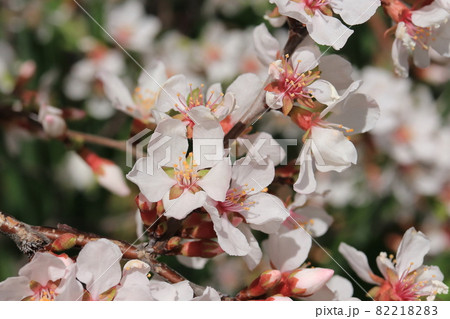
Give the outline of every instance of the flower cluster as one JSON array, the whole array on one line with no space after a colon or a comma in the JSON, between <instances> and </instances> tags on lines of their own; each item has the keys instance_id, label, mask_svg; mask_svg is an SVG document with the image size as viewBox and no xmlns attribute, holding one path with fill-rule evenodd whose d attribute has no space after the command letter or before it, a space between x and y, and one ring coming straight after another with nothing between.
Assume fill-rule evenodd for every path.
<instances>
[{"instance_id":1,"label":"flower cluster","mask_svg":"<svg viewBox=\"0 0 450 319\"><path fill-rule=\"evenodd\" d=\"M217 19L185 31L191 15L164 12L169 7L148 5L138 0L103 5L101 36L87 33L76 9L62 0L59 16L42 7L39 16L51 22L37 29L32 4L4 5L11 16L22 10L24 18L20 25L12 18L4 32L15 36L24 28L35 36L39 45L54 44L59 37L67 39L60 51L76 50L58 70L45 69L48 57L22 62L18 57L29 56L0 39L0 115L9 156L22 160L20 142L34 137L61 144L67 151L57 170L57 183L75 188L73 202L88 194L89 200L109 203L100 212L127 210L135 197L132 226L121 215L98 226L103 231L136 229L138 239L132 244L108 239L61 224L56 228L28 225L0 212L0 231L10 236L31 259L15 276L0 282L0 300L48 301L211 300L359 300L364 294L354 291L351 281L336 274L330 265L332 247L323 248L315 239L325 235L362 280L374 286L367 296L380 301L432 300L448 291L442 267L423 265L426 254L435 255L450 248L448 216L450 209L450 128L436 98L448 79L448 58L450 54L449 3L445 0L421 0L411 5L400 0L209 0L203 12L194 8L196 19L209 12L219 12ZM353 57L348 42L355 26L371 20L368 29L372 30L380 48L392 47L386 34L395 33L390 57L373 57L376 65L391 65L391 72L374 66L358 70L351 62L365 63L370 57ZM381 275L374 274L364 253L342 242L352 240L345 231L359 232L360 246L368 247L374 219L379 222L378 245L397 251L396 257L383 252L375 259ZM193 284L168 266L171 262L202 270L208 262L221 292ZM240 31L219 20L220 15L231 18L242 9L265 16L266 22ZM125 152L128 174L114 160L123 158L98 149L91 144ZM128 200L128 204L105 200L106 192L95 192L95 181L113 194ZM409 75L410 61L421 70L411 67L414 75L424 83L415 86L413 79L398 79ZM392 28L383 31L386 16L394 22ZM53 152L44 152L46 163L53 161ZM391 222L405 234L401 240ZM432 92L425 82L437 84ZM280 27L287 21L289 32Z\"/></svg>"}]
</instances>

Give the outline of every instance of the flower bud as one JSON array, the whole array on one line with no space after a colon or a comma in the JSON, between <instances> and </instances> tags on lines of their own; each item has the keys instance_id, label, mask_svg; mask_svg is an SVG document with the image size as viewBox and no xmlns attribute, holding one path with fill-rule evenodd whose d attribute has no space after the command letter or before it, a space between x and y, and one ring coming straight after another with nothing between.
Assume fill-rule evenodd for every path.
<instances>
[{"instance_id":1,"label":"flower bud","mask_svg":"<svg viewBox=\"0 0 450 319\"><path fill-rule=\"evenodd\" d=\"M100 157L94 153L84 148L80 155L83 156L82 157L92 169L97 179L99 184L119 196L127 196L130 192L130 190L125 182L124 175L121 169L114 163L106 159Z\"/></svg>"},{"instance_id":2,"label":"flower bud","mask_svg":"<svg viewBox=\"0 0 450 319\"><path fill-rule=\"evenodd\" d=\"M55 138L61 137L65 134L67 127L66 123L62 117L63 112L59 109L51 106L41 106L39 112L38 118L43 127L44 132L50 137Z\"/></svg>"},{"instance_id":3,"label":"flower bud","mask_svg":"<svg viewBox=\"0 0 450 319\"><path fill-rule=\"evenodd\" d=\"M237 299L242 300L248 300L265 294L279 283L281 279L281 272L277 270L269 270L264 272L257 278L251 283L249 287L243 290L237 295Z\"/></svg>"},{"instance_id":4,"label":"flower bud","mask_svg":"<svg viewBox=\"0 0 450 319\"><path fill-rule=\"evenodd\" d=\"M162 201L160 201L153 203L149 201L144 195L140 193L135 199L136 203L138 207L143 224L147 227L152 226L162 214L164 211ZM161 218L160 220L162 221L165 219Z\"/></svg>"},{"instance_id":5,"label":"flower bud","mask_svg":"<svg viewBox=\"0 0 450 319\"><path fill-rule=\"evenodd\" d=\"M193 241L187 242L182 245L181 254L182 256L196 257L211 258L219 255L224 252L218 243L214 241L208 240L200 240L198 241Z\"/></svg>"},{"instance_id":6,"label":"flower bud","mask_svg":"<svg viewBox=\"0 0 450 319\"><path fill-rule=\"evenodd\" d=\"M280 292L285 296L305 297L313 294L323 287L333 275L334 271L330 269L322 268L306 268L302 269L295 270L289 274L285 281L284 286Z\"/></svg>"},{"instance_id":7,"label":"flower bud","mask_svg":"<svg viewBox=\"0 0 450 319\"><path fill-rule=\"evenodd\" d=\"M57 252L67 250L75 246L77 237L76 235L70 233L66 233L59 236L56 240L55 239L51 245L52 250Z\"/></svg>"}]
</instances>

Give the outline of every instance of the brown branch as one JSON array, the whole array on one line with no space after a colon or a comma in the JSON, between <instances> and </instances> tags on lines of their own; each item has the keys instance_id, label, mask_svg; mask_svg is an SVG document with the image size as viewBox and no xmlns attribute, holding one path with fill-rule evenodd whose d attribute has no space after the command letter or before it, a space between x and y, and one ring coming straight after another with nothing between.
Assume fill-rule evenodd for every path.
<instances>
[{"instance_id":1,"label":"brown branch","mask_svg":"<svg viewBox=\"0 0 450 319\"><path fill-rule=\"evenodd\" d=\"M76 229L66 225L60 225L56 228L37 226L32 226L18 220L13 217L6 215L0 212L0 232L11 238L16 244L20 251L26 254L31 258L37 251L52 250L51 243L64 234L71 234L76 236L75 246L80 247L84 247L87 243L104 238L95 234L82 232ZM120 240L108 239L118 245L125 259L139 259L148 263L151 267L152 271L172 283L177 283L183 281L187 281L187 279L165 264L157 260L158 255L151 249L146 248L142 249ZM196 296L201 295L206 288L188 281L193 289ZM232 300L234 298L221 294L223 300Z\"/></svg>"},{"instance_id":2,"label":"brown branch","mask_svg":"<svg viewBox=\"0 0 450 319\"><path fill-rule=\"evenodd\" d=\"M264 88L271 82L269 77L263 85L261 90L247 113L242 116L239 120L224 137L224 144L225 148L229 147L231 142L237 138L243 133L270 109L265 102L265 92ZM307 37L308 33L306 27L295 19L288 18L289 30L289 37L282 52L286 55L291 56L300 43Z\"/></svg>"},{"instance_id":3,"label":"brown branch","mask_svg":"<svg viewBox=\"0 0 450 319\"><path fill-rule=\"evenodd\" d=\"M120 141L112 139L91 134L71 130L67 130L66 135L69 138L77 141L104 146L110 148L116 149L122 151L127 152L126 141Z\"/></svg>"}]
</instances>

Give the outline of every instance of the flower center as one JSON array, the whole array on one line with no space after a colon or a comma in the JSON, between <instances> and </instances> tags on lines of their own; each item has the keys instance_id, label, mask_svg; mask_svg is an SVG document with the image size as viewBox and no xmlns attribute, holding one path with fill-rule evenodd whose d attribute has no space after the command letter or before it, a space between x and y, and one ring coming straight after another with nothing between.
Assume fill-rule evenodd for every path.
<instances>
[{"instance_id":1,"label":"flower center","mask_svg":"<svg viewBox=\"0 0 450 319\"><path fill-rule=\"evenodd\" d=\"M291 209L289 212L290 212L290 217L292 218L287 218L283 223L283 225L290 229L295 229L302 228L307 231L309 231L310 227L314 225L314 221L313 219L309 219L306 217L298 213ZM292 219L296 221L292 223Z\"/></svg>"},{"instance_id":2,"label":"flower center","mask_svg":"<svg viewBox=\"0 0 450 319\"><path fill-rule=\"evenodd\" d=\"M406 29L406 33L402 38L405 45L411 50L415 50L415 46L417 45L421 46L424 50L429 50L429 45L430 39L434 41L436 40L432 35L432 28L424 28L416 26L412 21L411 15L411 11L405 10L402 15L401 20L404 24Z\"/></svg>"},{"instance_id":3,"label":"flower center","mask_svg":"<svg viewBox=\"0 0 450 319\"><path fill-rule=\"evenodd\" d=\"M224 103L224 94L220 93L216 98L215 91L209 91L209 97L205 98L203 93L204 85L205 84L201 84L199 88L193 89L191 84L189 84L190 88L190 92L186 99L179 92L177 95L179 103L174 104L175 109L181 113L173 117L184 122L188 127L191 131L195 123L189 116L187 112L198 106L204 106L208 108L213 112L221 105Z\"/></svg>"},{"instance_id":4,"label":"flower center","mask_svg":"<svg viewBox=\"0 0 450 319\"><path fill-rule=\"evenodd\" d=\"M248 184L245 184L245 187L238 187L227 190L226 198L224 202L219 202L218 206L220 207L219 211L228 212L241 212L247 210L249 210L251 206L255 204L255 202L247 200L248 193L254 191L254 188L248 188Z\"/></svg>"},{"instance_id":5,"label":"flower center","mask_svg":"<svg viewBox=\"0 0 450 319\"><path fill-rule=\"evenodd\" d=\"M313 16L317 10L321 11L323 14L331 16L332 12L330 6L329 7L330 0L290 0L299 3L304 3L305 7L304 9L307 14L311 16Z\"/></svg>"},{"instance_id":6,"label":"flower center","mask_svg":"<svg viewBox=\"0 0 450 319\"><path fill-rule=\"evenodd\" d=\"M140 114L145 118L146 117L150 116L150 112L154 105L158 96L158 92L154 92L149 89L142 90L142 88L140 87L136 87L133 96L136 103L139 109Z\"/></svg>"},{"instance_id":7,"label":"flower center","mask_svg":"<svg viewBox=\"0 0 450 319\"><path fill-rule=\"evenodd\" d=\"M311 92L307 87L320 78L320 70L312 71L310 70L304 73L297 72L300 60L294 70L288 61L284 58L281 66L277 66L280 75L277 83L269 85L266 90L278 93L282 93L284 97L289 99L292 101L296 100L300 104L308 108L314 108L313 96Z\"/></svg>"},{"instance_id":8,"label":"flower center","mask_svg":"<svg viewBox=\"0 0 450 319\"><path fill-rule=\"evenodd\" d=\"M174 177L176 180L178 185L183 189L190 189L197 186L196 185L197 182L201 177L197 169L198 165L193 160L192 152L184 159L180 155L179 159L179 163L173 165L174 171ZM186 154L185 152L182 153Z\"/></svg>"},{"instance_id":9,"label":"flower center","mask_svg":"<svg viewBox=\"0 0 450 319\"><path fill-rule=\"evenodd\" d=\"M59 281L55 282L50 281L44 286L35 281L31 281L30 284L30 289L35 293L31 296L24 299L26 300L33 301L54 301L57 295L55 291L59 284Z\"/></svg>"}]
</instances>

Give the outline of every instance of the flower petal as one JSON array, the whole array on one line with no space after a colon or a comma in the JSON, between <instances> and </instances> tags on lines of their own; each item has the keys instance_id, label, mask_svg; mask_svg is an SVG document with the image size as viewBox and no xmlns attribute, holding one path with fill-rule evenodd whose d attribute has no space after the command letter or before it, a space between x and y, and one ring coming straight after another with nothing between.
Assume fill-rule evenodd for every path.
<instances>
[{"instance_id":1,"label":"flower petal","mask_svg":"<svg viewBox=\"0 0 450 319\"><path fill-rule=\"evenodd\" d=\"M277 197L273 195L265 193L257 193L259 194L252 195L247 198L247 202L254 202L254 205L249 206L249 210L240 212L241 215L245 218L246 222L250 224L252 228L269 234L277 232L281 224L289 215L289 214L282 201Z\"/></svg>"},{"instance_id":2,"label":"flower petal","mask_svg":"<svg viewBox=\"0 0 450 319\"><path fill-rule=\"evenodd\" d=\"M35 293L29 288L30 284L30 280L26 277L22 276L12 277L8 278L0 283L0 300L5 301L19 301L26 297L31 296Z\"/></svg>"},{"instance_id":3,"label":"flower petal","mask_svg":"<svg viewBox=\"0 0 450 319\"><path fill-rule=\"evenodd\" d=\"M347 261L352 269L353 269L360 278L369 283L374 284L378 283L372 279L371 274L374 275L368 263L367 256L363 252L359 251L343 242L340 244L338 249L339 251Z\"/></svg>"},{"instance_id":4,"label":"flower petal","mask_svg":"<svg viewBox=\"0 0 450 319\"><path fill-rule=\"evenodd\" d=\"M311 237L306 231L301 228L291 230L283 226L282 226L277 234L271 234L267 242L268 253L271 263L282 272L294 270L302 265L307 258L312 244Z\"/></svg>"},{"instance_id":5,"label":"flower petal","mask_svg":"<svg viewBox=\"0 0 450 319\"><path fill-rule=\"evenodd\" d=\"M197 185L201 187L207 194L208 196L217 201L225 201L227 190L229 189L231 174L231 164L228 158L225 158L211 169L206 175L197 182Z\"/></svg>"},{"instance_id":6,"label":"flower petal","mask_svg":"<svg viewBox=\"0 0 450 319\"><path fill-rule=\"evenodd\" d=\"M280 45L277 39L272 36L265 25L266 24L261 24L254 28L253 35L253 41L256 53L259 59L263 65L268 66L274 61L277 60L277 57L280 51Z\"/></svg>"},{"instance_id":7,"label":"flower petal","mask_svg":"<svg viewBox=\"0 0 450 319\"><path fill-rule=\"evenodd\" d=\"M185 190L183 194L177 198L172 200L169 199L169 193L166 193L163 199L163 203L165 211L164 215L168 217L172 217L178 219L183 219L188 215L194 210L204 205L207 195L204 191L199 191L194 194L188 190Z\"/></svg>"},{"instance_id":8,"label":"flower petal","mask_svg":"<svg viewBox=\"0 0 450 319\"><path fill-rule=\"evenodd\" d=\"M239 229L232 225L225 214L220 217L218 210L213 206L205 203L204 207L209 214L214 225L214 229L217 235L218 240L219 244L224 251L228 254L234 256L245 256L252 250L245 236Z\"/></svg>"},{"instance_id":9,"label":"flower petal","mask_svg":"<svg viewBox=\"0 0 450 319\"><path fill-rule=\"evenodd\" d=\"M80 252L77 259L77 278L86 285L86 288L94 299L98 299L100 294L119 284L122 274L120 263L122 256L121 251L117 245L106 239L101 239L87 243Z\"/></svg>"},{"instance_id":10,"label":"flower petal","mask_svg":"<svg viewBox=\"0 0 450 319\"><path fill-rule=\"evenodd\" d=\"M355 93L350 95L348 98L341 102L333 108L333 111L327 119L327 121L334 123L339 124L354 130L353 132L347 133L349 135L366 132L374 128L380 116L380 109L376 101L364 94Z\"/></svg>"},{"instance_id":11,"label":"flower petal","mask_svg":"<svg viewBox=\"0 0 450 319\"><path fill-rule=\"evenodd\" d=\"M126 175L127 179L136 184L141 192L148 200L152 202L156 202L162 199L165 194L168 193L171 187L176 184L176 181L168 176L162 169L156 169L154 172L151 168L153 167L153 160L147 157L143 158L140 158L135 164L132 170Z\"/></svg>"},{"instance_id":12,"label":"flower petal","mask_svg":"<svg viewBox=\"0 0 450 319\"><path fill-rule=\"evenodd\" d=\"M399 275L402 275L405 271L410 272L420 267L423 263L424 256L429 252L430 248L430 242L428 238L421 232L416 231L413 226L406 231L400 244L397 251L396 257L397 261L396 268Z\"/></svg>"}]
</instances>

